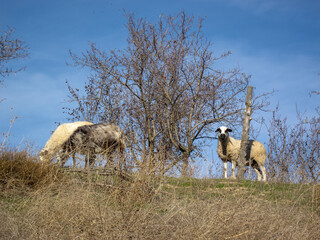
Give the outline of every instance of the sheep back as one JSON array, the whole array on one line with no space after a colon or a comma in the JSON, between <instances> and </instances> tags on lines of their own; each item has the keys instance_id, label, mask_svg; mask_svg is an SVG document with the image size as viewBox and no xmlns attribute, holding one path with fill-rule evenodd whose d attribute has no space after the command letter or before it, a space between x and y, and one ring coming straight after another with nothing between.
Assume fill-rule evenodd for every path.
<instances>
[{"instance_id":1,"label":"sheep back","mask_svg":"<svg viewBox=\"0 0 320 240\"><path fill-rule=\"evenodd\" d=\"M263 144L258 141L254 140L249 140L248 148L246 153L247 159L248 161L249 159L249 155L251 160L255 160L259 165L264 165L265 162L267 158L267 153L265 148Z\"/></svg>"},{"instance_id":2,"label":"sheep back","mask_svg":"<svg viewBox=\"0 0 320 240\"><path fill-rule=\"evenodd\" d=\"M53 133L43 149L40 153L41 160L50 160L53 154L60 150L61 147L77 129L82 126L88 125L92 125L93 123L85 121L77 121L79 122L67 123L61 124Z\"/></svg>"},{"instance_id":3,"label":"sheep back","mask_svg":"<svg viewBox=\"0 0 320 240\"><path fill-rule=\"evenodd\" d=\"M79 127L70 137L68 141L65 143L64 147L70 151L77 147L77 152L85 154L88 150L99 154L105 152L109 147L113 147L118 146L122 152L125 148L125 143L123 135L120 127L114 124L105 123L96 124L89 127L88 125Z\"/></svg>"},{"instance_id":4,"label":"sheep back","mask_svg":"<svg viewBox=\"0 0 320 240\"><path fill-rule=\"evenodd\" d=\"M234 139L234 138L229 136L229 140L225 144L220 141L218 141L218 143L217 152L222 161L226 162L227 161L231 162L232 161L237 161L239 156L241 143L241 140ZM246 154L246 160L249 161L249 159L254 160L259 163L263 165L266 160L267 156L266 150L263 144L258 141L254 140L249 140L248 149L247 147Z\"/></svg>"}]
</instances>

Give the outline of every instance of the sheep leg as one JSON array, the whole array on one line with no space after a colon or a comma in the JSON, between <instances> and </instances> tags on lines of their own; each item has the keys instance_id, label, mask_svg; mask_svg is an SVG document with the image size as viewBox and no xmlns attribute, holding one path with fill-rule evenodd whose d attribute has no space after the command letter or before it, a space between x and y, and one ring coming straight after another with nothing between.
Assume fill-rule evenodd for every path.
<instances>
[{"instance_id":1,"label":"sheep leg","mask_svg":"<svg viewBox=\"0 0 320 240\"><path fill-rule=\"evenodd\" d=\"M120 162L119 166L120 164L120 168L121 170L121 166L124 170L124 171L128 171L127 170L126 160L123 152L120 152L120 161L118 162Z\"/></svg>"},{"instance_id":2,"label":"sheep leg","mask_svg":"<svg viewBox=\"0 0 320 240\"><path fill-rule=\"evenodd\" d=\"M92 154L89 159L89 167L92 168L94 166L95 162L95 156L96 155Z\"/></svg>"},{"instance_id":3,"label":"sheep leg","mask_svg":"<svg viewBox=\"0 0 320 240\"><path fill-rule=\"evenodd\" d=\"M261 176L260 169L254 168L254 169L256 172L258 177L258 181L261 181Z\"/></svg>"},{"instance_id":4,"label":"sheep leg","mask_svg":"<svg viewBox=\"0 0 320 240\"><path fill-rule=\"evenodd\" d=\"M89 154L87 154L85 158L85 168L88 168L89 156Z\"/></svg>"},{"instance_id":5,"label":"sheep leg","mask_svg":"<svg viewBox=\"0 0 320 240\"><path fill-rule=\"evenodd\" d=\"M73 168L76 168L76 162L75 153L72 154L73 162Z\"/></svg>"},{"instance_id":6,"label":"sheep leg","mask_svg":"<svg viewBox=\"0 0 320 240\"><path fill-rule=\"evenodd\" d=\"M256 172L258 177L258 181L261 181L261 176L262 178L262 179L265 183L266 179L266 170L264 166L262 165L263 166L259 166L257 163L254 167L254 169Z\"/></svg>"},{"instance_id":7,"label":"sheep leg","mask_svg":"<svg viewBox=\"0 0 320 240\"><path fill-rule=\"evenodd\" d=\"M114 154L112 153L110 154L108 154L107 158L107 162L105 166L105 168L109 169L113 171L115 170L119 170L122 169L121 166L121 162L119 159L118 163L118 167L120 168L117 168L116 162L114 160Z\"/></svg>"},{"instance_id":8,"label":"sheep leg","mask_svg":"<svg viewBox=\"0 0 320 240\"><path fill-rule=\"evenodd\" d=\"M256 172L258 177L258 181L261 181L261 176L262 178L262 179L265 183L266 179L266 171L264 166L255 166L254 169Z\"/></svg>"},{"instance_id":9,"label":"sheep leg","mask_svg":"<svg viewBox=\"0 0 320 240\"><path fill-rule=\"evenodd\" d=\"M235 171L236 165L236 161L232 161L232 174L231 179L236 179Z\"/></svg>"},{"instance_id":10,"label":"sheep leg","mask_svg":"<svg viewBox=\"0 0 320 240\"><path fill-rule=\"evenodd\" d=\"M85 168L89 168L93 167L93 166L95 162L95 155L93 154L87 154L86 157L85 164Z\"/></svg>"},{"instance_id":11,"label":"sheep leg","mask_svg":"<svg viewBox=\"0 0 320 240\"><path fill-rule=\"evenodd\" d=\"M105 167L106 168L112 169L115 170L118 168L115 165L114 156L114 152L115 154L116 148L114 147L108 147L110 148L106 150L105 154L107 161ZM120 170L121 168L121 161L118 161L119 167Z\"/></svg>"},{"instance_id":12,"label":"sheep leg","mask_svg":"<svg viewBox=\"0 0 320 240\"><path fill-rule=\"evenodd\" d=\"M227 174L227 162L224 162L224 178L227 179L228 179Z\"/></svg>"},{"instance_id":13,"label":"sheep leg","mask_svg":"<svg viewBox=\"0 0 320 240\"><path fill-rule=\"evenodd\" d=\"M260 166L260 167L262 174L263 180L265 183L267 179L266 176L266 170L264 166Z\"/></svg>"},{"instance_id":14,"label":"sheep leg","mask_svg":"<svg viewBox=\"0 0 320 240\"><path fill-rule=\"evenodd\" d=\"M264 165L260 165L259 163L254 160L252 164L252 167L255 171L257 173L258 181L261 181L261 176L263 179L263 181L266 181L266 171Z\"/></svg>"},{"instance_id":15,"label":"sheep leg","mask_svg":"<svg viewBox=\"0 0 320 240\"><path fill-rule=\"evenodd\" d=\"M63 150L61 150L57 153L56 157L58 161L58 164L62 167L63 167L67 160L68 156L67 152Z\"/></svg>"}]
</instances>

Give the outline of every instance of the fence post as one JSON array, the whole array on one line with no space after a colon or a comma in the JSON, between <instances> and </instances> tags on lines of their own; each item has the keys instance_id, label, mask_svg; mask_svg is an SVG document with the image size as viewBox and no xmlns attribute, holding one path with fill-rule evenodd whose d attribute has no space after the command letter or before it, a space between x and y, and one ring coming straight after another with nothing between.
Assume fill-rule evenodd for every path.
<instances>
[{"instance_id":1,"label":"fence post","mask_svg":"<svg viewBox=\"0 0 320 240\"><path fill-rule=\"evenodd\" d=\"M252 94L253 88L252 86L248 86L247 92L245 105L245 109L243 123L242 135L240 149L238 161L237 179L244 179L245 168L246 164L246 150L248 146L249 141L249 133L251 117L252 109Z\"/></svg>"}]
</instances>

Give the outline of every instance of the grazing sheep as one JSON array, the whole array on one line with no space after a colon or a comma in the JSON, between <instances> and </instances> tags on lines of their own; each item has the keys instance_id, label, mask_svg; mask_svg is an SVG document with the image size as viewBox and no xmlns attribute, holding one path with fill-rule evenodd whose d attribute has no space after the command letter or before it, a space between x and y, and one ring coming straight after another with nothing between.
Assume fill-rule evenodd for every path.
<instances>
[{"instance_id":1,"label":"grazing sheep","mask_svg":"<svg viewBox=\"0 0 320 240\"><path fill-rule=\"evenodd\" d=\"M40 160L48 162L52 159L53 155L59 152L66 141L67 141L77 128L87 125L92 125L93 123L85 121L80 121L71 123L66 123L59 125L47 142L44 148L41 150L40 155ZM75 168L75 159L73 155L73 162Z\"/></svg>"},{"instance_id":2,"label":"grazing sheep","mask_svg":"<svg viewBox=\"0 0 320 240\"><path fill-rule=\"evenodd\" d=\"M124 152L126 146L122 132L119 126L114 124L102 123L82 126L76 129L66 142L62 145L62 151L59 152L59 158L62 165L63 165L70 155L77 153L86 155L85 167L92 166L94 163L97 154L104 155L109 157L109 163L112 163L111 156L117 148L121 154Z\"/></svg>"},{"instance_id":3,"label":"grazing sheep","mask_svg":"<svg viewBox=\"0 0 320 240\"><path fill-rule=\"evenodd\" d=\"M230 178L235 178L235 168L238 164L238 159L240 150L241 140L237 140L229 136L229 132L232 132L232 130L226 127L222 126L217 129L216 132L219 132L218 137L218 143L217 152L219 156L224 163L224 177L227 178L227 162L232 162L232 177ZM262 175L263 181L266 181L266 171L264 166L267 156L266 150L263 144L255 140L249 140L246 156L247 163L246 164L248 167L250 162L251 165L256 172L258 176L258 180L261 181L261 173Z\"/></svg>"}]
</instances>

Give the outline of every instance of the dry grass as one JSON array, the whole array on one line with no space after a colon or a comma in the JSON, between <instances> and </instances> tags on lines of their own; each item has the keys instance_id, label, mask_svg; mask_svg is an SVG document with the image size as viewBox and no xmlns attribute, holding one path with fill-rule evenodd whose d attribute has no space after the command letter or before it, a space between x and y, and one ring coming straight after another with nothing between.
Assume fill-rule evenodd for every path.
<instances>
[{"instance_id":1,"label":"dry grass","mask_svg":"<svg viewBox=\"0 0 320 240\"><path fill-rule=\"evenodd\" d=\"M17 177L12 169L12 182L6 183L0 196L0 239L318 239L320 232L320 221L319 206L316 201L317 187L306 185L300 185L266 184L246 181L240 182L209 179L197 179L157 178L151 174L144 172L135 175L132 182L126 181L118 177L95 176L85 177L76 177L69 175L68 180L60 181L53 181L48 185L48 181L39 181L31 187L27 184L17 184L13 186L27 186L23 193L7 195L8 187L17 182ZM22 174L25 183L29 182L27 174L36 175L26 167L26 172Z\"/></svg>"},{"instance_id":2,"label":"dry grass","mask_svg":"<svg viewBox=\"0 0 320 240\"><path fill-rule=\"evenodd\" d=\"M37 156L30 155L28 149L25 149L21 151L8 149L0 150L0 185L3 189L20 190L36 189L40 187L42 188L47 185L48 185L57 180L61 180L63 176L59 171L59 169L53 166L48 164L44 164L40 163Z\"/></svg>"},{"instance_id":3,"label":"dry grass","mask_svg":"<svg viewBox=\"0 0 320 240\"><path fill-rule=\"evenodd\" d=\"M227 195L222 195L218 198L198 199L196 195L192 196L174 196L165 192L159 193L151 203L132 200L136 197L134 188L129 188L127 193L121 193L116 190L95 190L87 186L70 184L54 186L41 192L36 192L29 198L15 205L19 206L16 211L11 212L5 209L1 209L2 216L0 235L3 239L147 239L318 239L320 231L319 216L304 208L288 204L275 203L257 198L247 198L247 194L235 196Z\"/></svg>"}]
</instances>

